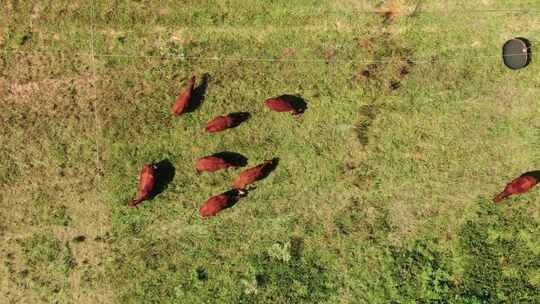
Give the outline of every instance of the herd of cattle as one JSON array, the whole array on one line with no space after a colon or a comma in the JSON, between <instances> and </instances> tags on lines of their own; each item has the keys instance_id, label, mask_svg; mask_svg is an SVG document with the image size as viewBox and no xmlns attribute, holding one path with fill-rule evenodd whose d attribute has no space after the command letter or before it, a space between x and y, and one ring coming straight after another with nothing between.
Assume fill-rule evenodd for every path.
<instances>
[{"instance_id":1,"label":"herd of cattle","mask_svg":"<svg viewBox=\"0 0 540 304\"><path fill-rule=\"evenodd\" d=\"M212 197L203 204L199 211L202 217L214 216L221 211L235 204L239 199L247 194L246 190L249 185L265 177L277 164L277 159L273 159L241 172L232 183L233 189ZM507 184L504 190L493 199L494 202L499 202L512 195L525 193L535 186L540 179L539 171L525 173ZM155 166L147 163L139 174L139 186L136 198L127 203L129 207L136 207L142 202L150 198L156 182ZM209 121L205 127L205 131L209 133L221 132L227 129L236 127L249 117L249 113L232 113L225 116L219 116ZM279 112L290 112L296 119L305 109L305 105L299 104L289 95L282 95L275 98L269 98L264 103L267 108ZM220 170L239 167L240 165L226 159L220 153L198 159L195 165L197 172L214 172ZM185 113L192 99L195 85L196 77L192 76L188 81L187 86L178 97L172 108L173 115L180 116Z\"/></svg>"},{"instance_id":2,"label":"herd of cattle","mask_svg":"<svg viewBox=\"0 0 540 304\"><path fill-rule=\"evenodd\" d=\"M210 198L203 204L199 211L202 217L214 216L221 211L235 204L239 199L247 194L247 187L257 181L265 177L274 169L277 164L277 158L265 161L257 166L244 170L236 177L232 183L233 189ZM139 175L139 184L137 196L127 204L132 208L136 207L142 202L151 198L156 184L156 167L152 164L145 164ZM198 173L205 172L213 172L229 168L235 168L241 165L224 157L222 153L218 153L195 160L195 168ZM298 103L291 95L282 95L278 97L267 99L264 103L268 109L278 112L290 112L297 119L305 109L305 104ZM205 131L209 133L214 133L223 131L227 129L236 127L249 117L249 113L233 113L223 116L219 116L209 121L205 127ZM172 112L174 116L180 116L185 113L188 108L193 97L195 86L196 77L194 76L188 80L187 88L184 89L178 97L172 108Z\"/></svg>"}]
</instances>

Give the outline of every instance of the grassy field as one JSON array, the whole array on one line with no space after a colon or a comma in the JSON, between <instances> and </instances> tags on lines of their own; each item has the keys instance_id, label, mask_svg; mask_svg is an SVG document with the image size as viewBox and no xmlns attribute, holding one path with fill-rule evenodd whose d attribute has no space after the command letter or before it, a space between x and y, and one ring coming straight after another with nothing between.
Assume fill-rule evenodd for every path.
<instances>
[{"instance_id":1,"label":"grassy field","mask_svg":"<svg viewBox=\"0 0 540 304\"><path fill-rule=\"evenodd\" d=\"M375 8L377 1L279 1L124 1L55 1L50 2L0 1L0 293L4 303L540 303L540 201L537 189L496 206L490 201L508 181L525 172L540 169L540 100L540 68L535 57L528 68L514 72L501 65L501 45L508 39L522 36L540 42L539 1L421 1L401 1L398 16L388 21L375 13L361 13ZM211 219L199 219L198 208L211 196L227 191L239 169L197 176L193 160L220 151L235 151L247 157L249 167L276 156L281 160L275 171L236 205ZM158 196L133 210L125 206L136 193L138 173L144 164L168 160L174 168L174 178ZM204 101L196 111L174 119L170 113L171 105L191 74L205 80ZM267 111L262 104L265 98L292 93L305 99L308 108L299 122L287 114ZM251 112L252 118L237 128L209 136L201 128L214 116L241 111Z\"/></svg>"}]
</instances>

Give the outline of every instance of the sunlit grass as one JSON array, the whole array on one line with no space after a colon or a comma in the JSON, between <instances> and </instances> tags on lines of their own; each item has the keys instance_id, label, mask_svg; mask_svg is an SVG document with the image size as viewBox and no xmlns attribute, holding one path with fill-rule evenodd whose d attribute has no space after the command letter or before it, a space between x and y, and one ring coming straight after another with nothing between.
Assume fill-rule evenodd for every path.
<instances>
[{"instance_id":1,"label":"sunlit grass","mask_svg":"<svg viewBox=\"0 0 540 304\"><path fill-rule=\"evenodd\" d=\"M539 302L538 221L536 190L496 206L489 202L507 181L526 171L538 169L538 66L533 62L524 70L510 71L501 64L500 47L505 40L519 35L534 39L538 32L533 13L458 14L444 9L490 8L489 4L447 4L426 0L423 13L409 17L417 2L402 2L401 14L386 24L378 14L359 14L356 2L283 1L261 4L250 1L217 2L202 1L145 3L97 1L94 7L60 1L51 6L10 3L4 10L6 28L1 29L0 118L2 122L0 158L0 232L1 240L0 291L10 302L107 303L506 303ZM239 152L248 158L248 167L274 157L281 159L277 168L233 207L208 220L199 219L198 208L210 197L229 189L238 169L197 176L193 164L197 158L223 151ZM135 195L139 170L144 164L170 160L176 175L163 192L137 209L126 209L127 202ZM209 76L204 102L196 111L174 119L170 107L189 76ZM284 94L300 95L309 106L299 122L286 113L271 112L262 105L266 98ZM203 132L203 125L215 116L240 111L251 112L251 119L234 129L210 135ZM496 4L496 8L510 7L510 1Z\"/></svg>"}]
</instances>

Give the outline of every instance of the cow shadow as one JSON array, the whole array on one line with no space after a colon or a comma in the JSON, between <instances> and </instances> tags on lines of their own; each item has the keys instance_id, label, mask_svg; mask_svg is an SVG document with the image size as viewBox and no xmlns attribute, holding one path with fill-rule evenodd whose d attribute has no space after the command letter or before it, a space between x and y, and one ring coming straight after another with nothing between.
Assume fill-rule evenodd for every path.
<instances>
[{"instance_id":1,"label":"cow shadow","mask_svg":"<svg viewBox=\"0 0 540 304\"><path fill-rule=\"evenodd\" d=\"M521 176L530 176L540 181L540 170L533 170L535 171L530 171L522 174Z\"/></svg>"},{"instance_id":2,"label":"cow shadow","mask_svg":"<svg viewBox=\"0 0 540 304\"><path fill-rule=\"evenodd\" d=\"M204 73L202 77L200 84L194 89L188 105L185 112L188 113L194 112L196 110L201 107L206 97L206 93L208 85L208 81L210 76L208 73Z\"/></svg>"},{"instance_id":3,"label":"cow shadow","mask_svg":"<svg viewBox=\"0 0 540 304\"><path fill-rule=\"evenodd\" d=\"M259 179L257 180L261 180L267 178L277 167L279 163L280 159L276 157L272 159L272 163L268 166L265 166L261 172L261 175Z\"/></svg>"},{"instance_id":4,"label":"cow shadow","mask_svg":"<svg viewBox=\"0 0 540 304\"><path fill-rule=\"evenodd\" d=\"M220 158L224 160L229 163L239 167L243 167L247 165L248 159L244 156L238 153L234 152L227 151L223 151L223 152L216 153L211 156L214 156Z\"/></svg>"},{"instance_id":5,"label":"cow shadow","mask_svg":"<svg viewBox=\"0 0 540 304\"><path fill-rule=\"evenodd\" d=\"M155 180L154 187L150 195L149 199L152 199L163 192L167 189L169 184L171 183L175 176L175 168L171 162L167 159L166 159L154 164L155 170Z\"/></svg>"},{"instance_id":6,"label":"cow shadow","mask_svg":"<svg viewBox=\"0 0 540 304\"><path fill-rule=\"evenodd\" d=\"M236 205L239 201L239 200L247 195L247 191L241 191L237 189L232 189L224 193L227 196L231 199L230 203L225 209L231 208L232 207Z\"/></svg>"},{"instance_id":7,"label":"cow shadow","mask_svg":"<svg viewBox=\"0 0 540 304\"><path fill-rule=\"evenodd\" d=\"M233 113L229 113L231 114L227 115L233 119L233 123L231 127L231 128L235 128L236 127L242 123L247 120L251 117L251 114L247 112L235 112Z\"/></svg>"},{"instance_id":8,"label":"cow shadow","mask_svg":"<svg viewBox=\"0 0 540 304\"><path fill-rule=\"evenodd\" d=\"M298 95L293 95L285 94L278 97L277 98L277 99L281 99L289 103L295 109L297 113L301 114L305 112L306 111L308 107L306 102L303 98Z\"/></svg>"}]
</instances>

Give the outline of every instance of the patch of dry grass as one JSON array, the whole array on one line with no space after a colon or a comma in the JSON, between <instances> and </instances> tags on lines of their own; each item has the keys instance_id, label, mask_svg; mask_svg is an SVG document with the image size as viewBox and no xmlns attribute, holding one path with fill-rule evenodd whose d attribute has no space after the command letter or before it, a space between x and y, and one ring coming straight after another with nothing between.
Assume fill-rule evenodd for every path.
<instances>
[{"instance_id":1,"label":"patch of dry grass","mask_svg":"<svg viewBox=\"0 0 540 304\"><path fill-rule=\"evenodd\" d=\"M104 243L94 240L102 237L108 229L110 219L108 209L98 198L95 161L95 127L92 100L94 94L89 82L90 75L88 57L68 56L64 53L57 55L5 53L2 58L2 88L0 96L5 102L0 107L0 119L4 125L1 134L3 144L0 176L2 197L0 205L0 214L4 215L1 237L3 262L12 265L4 269L2 286L7 286L7 301L30 302L47 302L55 299L61 302L93 302L101 297L102 302L106 302L102 295L108 292L99 292L97 298L92 295L97 290L105 291L103 268L104 255L107 251ZM55 265L35 264L25 258L26 254L21 244L41 234L55 239L61 249L69 245L73 269L66 271L48 268ZM84 236L85 241L73 245L72 238Z\"/></svg>"}]
</instances>

